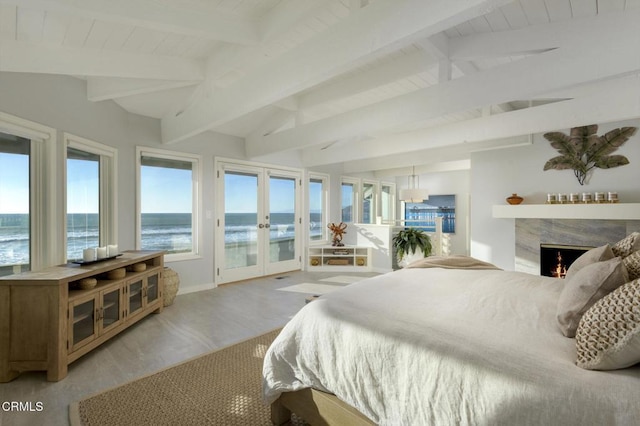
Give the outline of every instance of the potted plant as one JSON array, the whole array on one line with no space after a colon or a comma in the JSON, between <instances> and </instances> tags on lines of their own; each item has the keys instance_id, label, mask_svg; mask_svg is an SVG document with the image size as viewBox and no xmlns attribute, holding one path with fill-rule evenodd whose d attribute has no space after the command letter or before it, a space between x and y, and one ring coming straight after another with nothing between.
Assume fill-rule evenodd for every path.
<instances>
[{"instance_id":1,"label":"potted plant","mask_svg":"<svg viewBox=\"0 0 640 426\"><path fill-rule=\"evenodd\" d=\"M393 237L392 243L397 255L398 265L401 267L405 267L411 262L430 255L432 250L432 245L429 235L425 232L416 228L410 227L400 231L398 234Z\"/></svg>"}]
</instances>

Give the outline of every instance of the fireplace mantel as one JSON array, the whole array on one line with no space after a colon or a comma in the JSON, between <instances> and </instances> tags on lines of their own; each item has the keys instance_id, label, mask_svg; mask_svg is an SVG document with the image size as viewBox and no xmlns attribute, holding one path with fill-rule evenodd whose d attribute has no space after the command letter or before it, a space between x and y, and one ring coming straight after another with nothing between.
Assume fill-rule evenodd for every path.
<instances>
[{"instance_id":1,"label":"fireplace mantel","mask_svg":"<svg viewBox=\"0 0 640 426\"><path fill-rule=\"evenodd\" d=\"M531 204L509 205L493 205L493 218L501 218L548 219L599 219L622 220L640 220L640 203L617 203L613 204L608 203L604 204Z\"/></svg>"}]
</instances>

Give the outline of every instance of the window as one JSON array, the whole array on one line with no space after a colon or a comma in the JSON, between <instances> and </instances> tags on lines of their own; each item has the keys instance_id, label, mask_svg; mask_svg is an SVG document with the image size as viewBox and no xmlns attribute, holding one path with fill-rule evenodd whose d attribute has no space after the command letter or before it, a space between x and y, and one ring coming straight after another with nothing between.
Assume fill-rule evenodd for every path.
<instances>
[{"instance_id":1,"label":"window","mask_svg":"<svg viewBox=\"0 0 640 426\"><path fill-rule=\"evenodd\" d=\"M381 185L381 194L380 201L381 207L381 214L383 223L391 223L395 221L395 209L396 205L395 184L383 182Z\"/></svg>"},{"instance_id":2,"label":"window","mask_svg":"<svg viewBox=\"0 0 640 426\"><path fill-rule=\"evenodd\" d=\"M362 181L362 218L361 222L370 224L372 223L376 223L377 211L378 187L378 182L372 181Z\"/></svg>"},{"instance_id":3,"label":"window","mask_svg":"<svg viewBox=\"0 0 640 426\"><path fill-rule=\"evenodd\" d=\"M71 148L67 148L67 259L81 259L83 248L100 247L99 222L99 156Z\"/></svg>"},{"instance_id":4,"label":"window","mask_svg":"<svg viewBox=\"0 0 640 426\"><path fill-rule=\"evenodd\" d=\"M8 275L29 270L37 271L45 267L63 263L65 260L61 242L62 234L59 224L61 220L57 209L58 205L56 174L56 160L58 153L56 146L56 129L0 112L0 213L0 275Z\"/></svg>"},{"instance_id":5,"label":"window","mask_svg":"<svg viewBox=\"0 0 640 426\"><path fill-rule=\"evenodd\" d=\"M30 269L31 258L30 247L31 236L30 221L30 140L10 134L0 133L0 271L0 275L8 275L12 273Z\"/></svg>"},{"instance_id":6,"label":"window","mask_svg":"<svg viewBox=\"0 0 640 426\"><path fill-rule=\"evenodd\" d=\"M328 221L328 182L329 178L328 175L310 173L309 176L309 229L309 239L312 241L324 241L328 240L328 231L327 227Z\"/></svg>"},{"instance_id":7,"label":"window","mask_svg":"<svg viewBox=\"0 0 640 426\"><path fill-rule=\"evenodd\" d=\"M359 179L355 179L343 177L341 184L341 222L354 223L358 221L358 198L357 193L358 191Z\"/></svg>"},{"instance_id":8,"label":"window","mask_svg":"<svg viewBox=\"0 0 640 426\"><path fill-rule=\"evenodd\" d=\"M137 156L139 163L139 188L138 243L141 250L166 250L170 258L175 260L187 256L193 256L199 254L198 237L198 217L200 170L201 158L196 155L139 147Z\"/></svg>"},{"instance_id":9,"label":"window","mask_svg":"<svg viewBox=\"0 0 640 426\"><path fill-rule=\"evenodd\" d=\"M104 246L111 244L117 245L116 202L116 149L93 141L69 134L65 134L66 155L66 256L68 260L83 259L83 249Z\"/></svg>"}]
</instances>

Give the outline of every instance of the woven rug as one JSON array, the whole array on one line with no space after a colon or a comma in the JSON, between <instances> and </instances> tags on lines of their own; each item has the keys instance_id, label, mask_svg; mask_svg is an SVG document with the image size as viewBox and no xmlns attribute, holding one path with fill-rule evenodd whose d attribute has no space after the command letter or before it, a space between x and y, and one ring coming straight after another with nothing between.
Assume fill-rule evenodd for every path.
<instances>
[{"instance_id":1,"label":"woven rug","mask_svg":"<svg viewBox=\"0 0 640 426\"><path fill-rule=\"evenodd\" d=\"M202 356L84 399L70 405L70 421L72 426L110 425L270 425L270 407L262 401L262 363L267 349L281 330L271 332Z\"/></svg>"}]
</instances>

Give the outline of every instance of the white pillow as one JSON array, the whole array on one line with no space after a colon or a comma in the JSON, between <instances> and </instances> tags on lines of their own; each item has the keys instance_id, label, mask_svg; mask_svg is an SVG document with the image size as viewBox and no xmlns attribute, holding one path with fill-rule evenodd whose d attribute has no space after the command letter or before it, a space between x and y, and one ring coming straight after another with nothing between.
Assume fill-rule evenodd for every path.
<instances>
[{"instance_id":1,"label":"white pillow","mask_svg":"<svg viewBox=\"0 0 640 426\"><path fill-rule=\"evenodd\" d=\"M557 310L557 320L563 334L568 337L574 337L581 317L594 303L612 291L628 281L627 271L621 259L617 257L604 261L590 264L581 269L570 279L566 280L558 301Z\"/></svg>"},{"instance_id":2,"label":"white pillow","mask_svg":"<svg viewBox=\"0 0 640 426\"><path fill-rule=\"evenodd\" d=\"M576 335L577 365L582 368L594 370L610 370L626 368L640 362L640 280L634 280L620 287L601 299L584 314L579 324Z\"/></svg>"},{"instance_id":3,"label":"white pillow","mask_svg":"<svg viewBox=\"0 0 640 426\"><path fill-rule=\"evenodd\" d=\"M581 269L588 265L593 263L611 259L615 257L613 252L610 246L608 244L594 248L584 253L571 264L565 276L565 280L568 280Z\"/></svg>"}]
</instances>

